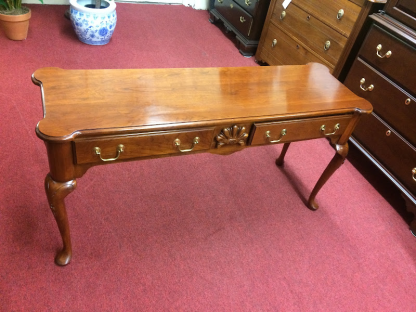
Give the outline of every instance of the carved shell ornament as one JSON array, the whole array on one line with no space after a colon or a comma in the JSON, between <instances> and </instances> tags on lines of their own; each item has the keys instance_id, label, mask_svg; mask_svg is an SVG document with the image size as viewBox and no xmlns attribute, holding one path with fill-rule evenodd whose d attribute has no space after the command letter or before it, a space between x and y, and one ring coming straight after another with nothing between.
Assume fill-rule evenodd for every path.
<instances>
[{"instance_id":1,"label":"carved shell ornament","mask_svg":"<svg viewBox=\"0 0 416 312\"><path fill-rule=\"evenodd\" d=\"M232 126L234 127L228 128L224 128L221 132L216 138L217 142L218 142L217 147L218 148L225 145L235 145L239 144L240 146L244 146L248 135L245 131L245 127L240 127L236 125Z\"/></svg>"}]
</instances>

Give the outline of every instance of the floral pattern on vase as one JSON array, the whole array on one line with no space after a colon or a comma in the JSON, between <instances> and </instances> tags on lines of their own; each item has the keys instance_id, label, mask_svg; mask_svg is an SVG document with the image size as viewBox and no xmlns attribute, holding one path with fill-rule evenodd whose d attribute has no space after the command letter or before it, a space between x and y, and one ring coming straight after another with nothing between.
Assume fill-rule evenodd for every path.
<instances>
[{"instance_id":1,"label":"floral pattern on vase","mask_svg":"<svg viewBox=\"0 0 416 312\"><path fill-rule=\"evenodd\" d=\"M93 0L70 0L70 18L75 31L80 41L92 45L106 45L110 40L115 28L117 20L117 17L115 9L115 3L104 0L101 1L101 9L99 9L84 7L87 5L91 5L96 2Z\"/></svg>"}]
</instances>

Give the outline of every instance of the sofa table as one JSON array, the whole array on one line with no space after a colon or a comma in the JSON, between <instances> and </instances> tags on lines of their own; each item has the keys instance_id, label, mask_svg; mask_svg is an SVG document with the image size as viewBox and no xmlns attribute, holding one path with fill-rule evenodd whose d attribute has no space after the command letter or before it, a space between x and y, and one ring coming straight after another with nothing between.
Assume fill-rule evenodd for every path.
<instances>
[{"instance_id":1,"label":"sofa table","mask_svg":"<svg viewBox=\"0 0 416 312\"><path fill-rule=\"evenodd\" d=\"M64 198L76 188L76 178L80 178L92 166L159 157L206 152L221 154L229 154L251 146L285 143L276 164L281 166L290 142L328 137L335 146L335 155L312 190L308 203L310 209L318 209L315 198L320 189L338 167L343 163L348 151L348 140L361 115L371 113L372 107L370 103L351 92L331 75L325 66L315 63L306 65L271 67L152 69L84 70L65 70L57 68L41 68L32 75L33 82L41 87L44 117L36 127L37 136L45 142L50 170L45 179L45 187L47 198L62 237L63 249L56 254L55 263L63 266L70 262L72 254L69 225Z\"/></svg>"}]
</instances>

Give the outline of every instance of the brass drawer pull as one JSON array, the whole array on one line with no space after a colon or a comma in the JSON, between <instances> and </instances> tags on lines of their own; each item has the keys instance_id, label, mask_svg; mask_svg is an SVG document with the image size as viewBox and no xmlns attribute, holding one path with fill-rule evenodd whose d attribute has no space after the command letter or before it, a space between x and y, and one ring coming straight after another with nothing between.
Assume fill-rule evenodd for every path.
<instances>
[{"instance_id":1,"label":"brass drawer pull","mask_svg":"<svg viewBox=\"0 0 416 312\"><path fill-rule=\"evenodd\" d=\"M392 52L390 50L388 51L383 55L382 55L379 53L382 49L382 45L380 44L378 44L376 48L377 52L376 52L378 57L383 58L389 58L392 54Z\"/></svg>"},{"instance_id":2,"label":"brass drawer pull","mask_svg":"<svg viewBox=\"0 0 416 312\"><path fill-rule=\"evenodd\" d=\"M222 4L223 2L223 0L218 0L218 2Z\"/></svg>"},{"instance_id":3,"label":"brass drawer pull","mask_svg":"<svg viewBox=\"0 0 416 312\"><path fill-rule=\"evenodd\" d=\"M273 39L272 43L271 47L272 45L272 48L276 46L277 42L277 39Z\"/></svg>"},{"instance_id":4,"label":"brass drawer pull","mask_svg":"<svg viewBox=\"0 0 416 312\"><path fill-rule=\"evenodd\" d=\"M386 136L390 136L391 134L391 130L387 130L386 132Z\"/></svg>"},{"instance_id":5,"label":"brass drawer pull","mask_svg":"<svg viewBox=\"0 0 416 312\"><path fill-rule=\"evenodd\" d=\"M371 91L369 92L373 91L374 87L374 86L375 85L371 84L367 87L364 86L365 80L365 78L362 78L360 81L360 88L364 91Z\"/></svg>"},{"instance_id":6,"label":"brass drawer pull","mask_svg":"<svg viewBox=\"0 0 416 312\"><path fill-rule=\"evenodd\" d=\"M174 142L175 147L181 152L189 152L193 150L195 146L199 143L199 137L195 137L193 140L193 143L190 149L180 149L181 142L179 138L175 139Z\"/></svg>"},{"instance_id":7,"label":"brass drawer pull","mask_svg":"<svg viewBox=\"0 0 416 312\"><path fill-rule=\"evenodd\" d=\"M244 17L242 16L240 16L240 22L243 23L246 21Z\"/></svg>"},{"instance_id":8,"label":"brass drawer pull","mask_svg":"<svg viewBox=\"0 0 416 312\"><path fill-rule=\"evenodd\" d=\"M342 9L340 9L337 14L337 19L340 20L341 20L344 15L344 10Z\"/></svg>"},{"instance_id":9,"label":"brass drawer pull","mask_svg":"<svg viewBox=\"0 0 416 312\"><path fill-rule=\"evenodd\" d=\"M334 127L334 131L330 133L325 133L326 127L325 125L322 125L320 129L326 137L327 136L333 135L340 129L340 125L338 122Z\"/></svg>"},{"instance_id":10,"label":"brass drawer pull","mask_svg":"<svg viewBox=\"0 0 416 312\"><path fill-rule=\"evenodd\" d=\"M270 142L268 143L277 143L281 141L283 137L287 134L287 130L285 129L284 129L280 132L280 135L279 139L275 140L271 140L270 137L271 139L270 131L266 131L265 135L267 140Z\"/></svg>"},{"instance_id":11,"label":"brass drawer pull","mask_svg":"<svg viewBox=\"0 0 416 312\"><path fill-rule=\"evenodd\" d=\"M329 50L331 43L329 40L325 42L324 49L325 51Z\"/></svg>"},{"instance_id":12,"label":"brass drawer pull","mask_svg":"<svg viewBox=\"0 0 416 312\"><path fill-rule=\"evenodd\" d=\"M286 15L286 11L282 11L280 16L280 20L283 20L284 19Z\"/></svg>"},{"instance_id":13,"label":"brass drawer pull","mask_svg":"<svg viewBox=\"0 0 416 312\"><path fill-rule=\"evenodd\" d=\"M405 105L409 105L411 103L411 99L409 98L408 97L405 101Z\"/></svg>"},{"instance_id":14,"label":"brass drawer pull","mask_svg":"<svg viewBox=\"0 0 416 312\"><path fill-rule=\"evenodd\" d=\"M94 150L95 154L99 156L102 161L106 162L113 161L117 160L122 152L124 152L124 145L120 144L117 147L117 153L116 157L112 158L106 158L108 159L102 158L101 153L101 149L98 147L94 147Z\"/></svg>"},{"instance_id":15,"label":"brass drawer pull","mask_svg":"<svg viewBox=\"0 0 416 312\"><path fill-rule=\"evenodd\" d=\"M416 167L412 169L412 177L415 182L416 180Z\"/></svg>"},{"instance_id":16,"label":"brass drawer pull","mask_svg":"<svg viewBox=\"0 0 416 312\"><path fill-rule=\"evenodd\" d=\"M252 5L251 4L251 2L249 0L245 0L245 4L248 6Z\"/></svg>"}]
</instances>

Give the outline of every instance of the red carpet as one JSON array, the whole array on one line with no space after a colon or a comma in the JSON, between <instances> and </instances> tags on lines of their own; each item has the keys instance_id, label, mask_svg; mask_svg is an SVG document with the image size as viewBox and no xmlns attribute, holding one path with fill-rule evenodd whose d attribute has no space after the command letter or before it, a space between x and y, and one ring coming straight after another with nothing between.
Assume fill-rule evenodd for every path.
<instances>
[{"instance_id":1,"label":"red carpet","mask_svg":"<svg viewBox=\"0 0 416 312\"><path fill-rule=\"evenodd\" d=\"M276 168L274 161L281 149L280 145L249 149L227 156L205 154L167 158L92 168L78 182L78 187L66 200L72 233L74 257L71 264L61 269L53 263L55 253L62 243L43 189L43 181L48 169L45 147L35 134L36 123L42 118L40 91L31 81L30 76L38 67L55 66L68 69L89 68L114 68L256 66L254 59L242 57L222 29L208 22L208 13L181 6L118 4L118 23L112 40L108 45L99 47L86 45L78 41L68 20L64 19L65 6L34 5L28 39L22 42L9 41L0 32L0 105L1 109L0 154L0 311L410 311L416 311L414 288L416 277L416 239L411 234L405 221L347 160L316 197L321 208L313 213L303 204L334 152L326 140L293 143L288 152L284 168Z\"/></svg>"}]
</instances>

